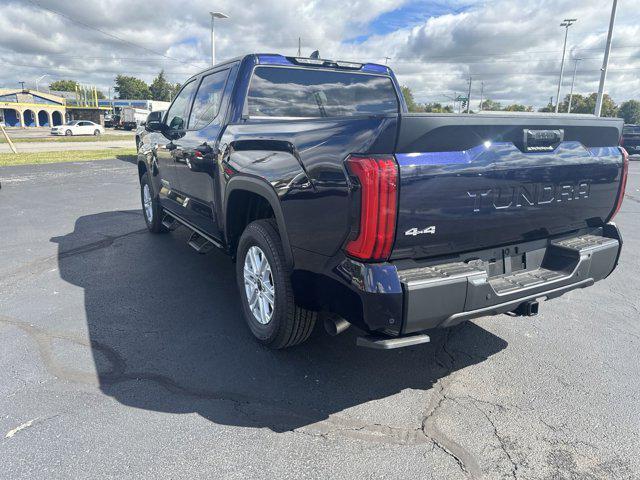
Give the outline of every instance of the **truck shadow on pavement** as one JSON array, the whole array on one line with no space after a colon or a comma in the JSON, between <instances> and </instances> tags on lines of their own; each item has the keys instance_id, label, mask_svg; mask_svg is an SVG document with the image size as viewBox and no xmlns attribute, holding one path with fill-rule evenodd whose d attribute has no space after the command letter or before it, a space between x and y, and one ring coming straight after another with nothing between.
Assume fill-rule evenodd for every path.
<instances>
[{"instance_id":1,"label":"truck shadow on pavement","mask_svg":"<svg viewBox=\"0 0 640 480\"><path fill-rule=\"evenodd\" d=\"M125 405L146 410L174 413L197 413L218 424L268 428L277 432L288 431L329 419L334 423L341 421L337 413L375 400L383 400L409 389L425 391L452 372L483 361L506 347L507 342L471 322L450 330L434 332L431 344L390 351L374 351L356 347L353 329L337 337L328 337L317 324L316 332L306 344L284 351L271 351L255 343L241 315L232 261L220 252L200 256L186 244L187 233L183 228L162 236L147 233L140 211L101 212L77 218L73 233L51 239L58 244L58 264L62 279L83 289L90 344L101 391ZM395 409L400 417L406 406L400 396L383 402L379 415L392 419ZM365 414L372 423L383 421L369 412Z\"/></svg>"}]
</instances>

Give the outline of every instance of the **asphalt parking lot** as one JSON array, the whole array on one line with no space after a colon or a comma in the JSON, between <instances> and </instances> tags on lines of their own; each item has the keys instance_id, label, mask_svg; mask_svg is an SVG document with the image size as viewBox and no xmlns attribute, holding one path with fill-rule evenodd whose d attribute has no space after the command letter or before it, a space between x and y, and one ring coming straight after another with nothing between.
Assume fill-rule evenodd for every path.
<instances>
[{"instance_id":1,"label":"asphalt parking lot","mask_svg":"<svg viewBox=\"0 0 640 480\"><path fill-rule=\"evenodd\" d=\"M116 160L0 168L0 478L396 478L640 479L640 255L640 162L631 164L626 200L617 219L626 240L620 266L608 280L541 305L539 316L531 318L496 317L480 319L433 335L432 343L385 353L357 348L353 330L333 339L318 330L307 345L275 353L255 344L240 315L232 263L219 252L201 256L188 247L184 229L156 237L147 233L140 212L135 164Z\"/></svg>"}]
</instances>

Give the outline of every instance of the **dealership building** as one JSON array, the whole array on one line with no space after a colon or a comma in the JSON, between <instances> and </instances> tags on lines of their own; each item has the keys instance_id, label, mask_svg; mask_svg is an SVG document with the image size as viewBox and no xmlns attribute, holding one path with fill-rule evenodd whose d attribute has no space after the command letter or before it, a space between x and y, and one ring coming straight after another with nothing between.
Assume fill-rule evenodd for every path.
<instances>
[{"instance_id":1,"label":"dealership building","mask_svg":"<svg viewBox=\"0 0 640 480\"><path fill-rule=\"evenodd\" d=\"M6 127L36 127L40 126L45 127L64 124L66 111L66 103L64 98L54 95L37 91L17 89L0 89L0 121L4 123Z\"/></svg>"}]
</instances>

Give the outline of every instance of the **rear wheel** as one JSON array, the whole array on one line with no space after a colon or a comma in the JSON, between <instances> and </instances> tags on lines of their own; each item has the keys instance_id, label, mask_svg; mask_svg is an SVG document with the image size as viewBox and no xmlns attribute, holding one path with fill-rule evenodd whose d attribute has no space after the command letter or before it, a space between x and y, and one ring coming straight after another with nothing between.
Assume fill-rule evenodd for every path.
<instances>
[{"instance_id":1,"label":"rear wheel","mask_svg":"<svg viewBox=\"0 0 640 480\"><path fill-rule=\"evenodd\" d=\"M289 347L307 341L315 324L317 313L303 308L296 304L290 278L291 272L286 263L280 238L275 223L271 220L257 220L247 226L240 239L237 253L236 272L244 316L251 331L258 341L271 348L278 349Z\"/></svg>"},{"instance_id":2,"label":"rear wheel","mask_svg":"<svg viewBox=\"0 0 640 480\"><path fill-rule=\"evenodd\" d=\"M145 173L141 178L141 199L144 219L148 229L153 233L157 233L166 232L167 230L162 224L163 212L147 173Z\"/></svg>"},{"instance_id":3,"label":"rear wheel","mask_svg":"<svg viewBox=\"0 0 640 480\"><path fill-rule=\"evenodd\" d=\"M101 134L100 130L96 129L95 131L94 129L94 136L99 136Z\"/></svg>"}]
</instances>

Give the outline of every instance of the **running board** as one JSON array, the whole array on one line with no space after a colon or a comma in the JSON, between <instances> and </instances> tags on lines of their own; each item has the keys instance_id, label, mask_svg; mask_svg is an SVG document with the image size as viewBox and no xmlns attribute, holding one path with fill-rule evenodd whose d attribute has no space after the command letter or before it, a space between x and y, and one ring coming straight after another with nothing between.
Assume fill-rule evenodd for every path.
<instances>
[{"instance_id":1,"label":"running board","mask_svg":"<svg viewBox=\"0 0 640 480\"><path fill-rule=\"evenodd\" d=\"M176 219L169 215L165 214L162 220L162 226L166 228L167 230L172 231L176 229L176 228L180 226L180 224Z\"/></svg>"},{"instance_id":2,"label":"running board","mask_svg":"<svg viewBox=\"0 0 640 480\"><path fill-rule=\"evenodd\" d=\"M197 232L192 232L188 242L190 247L194 249L197 252L202 254L209 253L214 246L214 244L212 243Z\"/></svg>"},{"instance_id":3,"label":"running board","mask_svg":"<svg viewBox=\"0 0 640 480\"><path fill-rule=\"evenodd\" d=\"M413 335L401 337L388 337L372 335L358 337L356 343L357 346L368 348L387 350L422 344L430 342L430 337L425 334L416 334L418 335Z\"/></svg>"}]
</instances>

